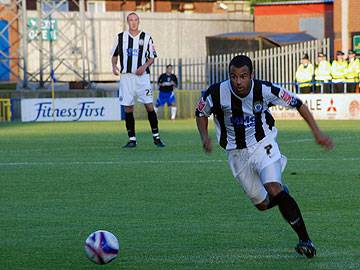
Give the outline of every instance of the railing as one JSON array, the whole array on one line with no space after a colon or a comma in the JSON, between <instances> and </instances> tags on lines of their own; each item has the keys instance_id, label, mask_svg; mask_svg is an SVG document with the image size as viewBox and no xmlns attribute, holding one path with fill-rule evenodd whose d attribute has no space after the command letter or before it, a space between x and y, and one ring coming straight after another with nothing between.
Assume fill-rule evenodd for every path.
<instances>
[{"instance_id":1,"label":"railing","mask_svg":"<svg viewBox=\"0 0 360 270\"><path fill-rule=\"evenodd\" d=\"M240 52L237 54L244 54L249 56L253 61L254 70L256 78L282 84L294 81L296 70L300 62L301 56L305 53L309 54L310 62L315 63L318 51L330 55L330 39L323 39L274 48L251 52ZM151 79L155 86L159 76L166 71L166 65L171 64L173 65L175 75L177 75L179 82L179 89L196 90L201 90L205 88L209 85L227 79L228 75L228 65L230 61L236 54L227 54L225 55L217 55L204 57L176 59L172 58L165 59L163 58L155 59L154 66L151 71L152 72Z\"/></svg>"},{"instance_id":2,"label":"railing","mask_svg":"<svg viewBox=\"0 0 360 270\"><path fill-rule=\"evenodd\" d=\"M311 85L307 90L310 91L305 93L319 93L323 94L332 93L359 93L359 82L336 82L338 83L332 82L319 82L314 81L310 82L307 82L302 84ZM293 82L287 82L283 83L278 83L279 85L291 90L296 93L304 93L306 92L302 91L301 84L302 83Z\"/></svg>"}]
</instances>

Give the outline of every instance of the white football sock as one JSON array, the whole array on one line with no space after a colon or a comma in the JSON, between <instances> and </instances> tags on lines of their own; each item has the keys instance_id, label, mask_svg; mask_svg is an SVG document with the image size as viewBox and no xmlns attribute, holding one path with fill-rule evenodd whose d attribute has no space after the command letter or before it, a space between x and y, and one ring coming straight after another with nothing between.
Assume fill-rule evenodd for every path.
<instances>
[{"instance_id":1,"label":"white football sock","mask_svg":"<svg viewBox=\"0 0 360 270\"><path fill-rule=\"evenodd\" d=\"M177 109L177 107L173 106L171 108L171 120L175 120Z\"/></svg>"}]
</instances>

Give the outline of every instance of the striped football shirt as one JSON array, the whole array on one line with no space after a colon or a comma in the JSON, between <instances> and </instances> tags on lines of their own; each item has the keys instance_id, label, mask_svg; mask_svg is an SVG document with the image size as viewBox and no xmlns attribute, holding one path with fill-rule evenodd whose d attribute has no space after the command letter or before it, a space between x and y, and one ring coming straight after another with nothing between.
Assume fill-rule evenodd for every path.
<instances>
[{"instance_id":1,"label":"striped football shirt","mask_svg":"<svg viewBox=\"0 0 360 270\"><path fill-rule=\"evenodd\" d=\"M149 58L154 58L157 56L154 47L153 41L150 34L143 32L139 32L139 34L133 37L127 30L118 34L115 40L113 48L111 52L112 56L119 57L120 59L120 73L135 73L137 69L141 66L146 63ZM150 73L149 67L147 68L145 73Z\"/></svg>"},{"instance_id":2,"label":"striped football shirt","mask_svg":"<svg viewBox=\"0 0 360 270\"><path fill-rule=\"evenodd\" d=\"M269 109L271 106L278 105L286 107L298 108L302 105L302 101L293 93L285 89L271 83L258 80L252 80L251 85L251 90L247 96L242 98L237 95L233 90L229 79L220 83L211 85L197 104L196 113L196 117L208 117L213 113L216 127L218 142L225 150L241 149L249 147L255 144L271 133L275 123Z\"/></svg>"}]
</instances>

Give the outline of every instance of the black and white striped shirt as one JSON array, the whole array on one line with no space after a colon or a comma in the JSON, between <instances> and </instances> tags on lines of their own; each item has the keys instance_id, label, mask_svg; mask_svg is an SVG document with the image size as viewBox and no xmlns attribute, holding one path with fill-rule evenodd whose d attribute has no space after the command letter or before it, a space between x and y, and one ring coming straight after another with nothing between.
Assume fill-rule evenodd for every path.
<instances>
[{"instance_id":1,"label":"black and white striped shirt","mask_svg":"<svg viewBox=\"0 0 360 270\"><path fill-rule=\"evenodd\" d=\"M249 147L260 141L272 131L275 122L268 108L275 105L287 107L298 108L302 105L302 101L293 93L279 86L266 82L258 80L252 80L251 90L247 96L242 98L235 94L231 86L230 79L219 83L215 84L209 87L198 103L196 110L196 116L200 117L204 116L207 117L213 114L216 126L217 136L220 146L227 150L240 149Z\"/></svg>"},{"instance_id":2,"label":"black and white striped shirt","mask_svg":"<svg viewBox=\"0 0 360 270\"><path fill-rule=\"evenodd\" d=\"M120 58L120 73L135 73L137 69L141 66L146 63L149 58L154 58L157 56L154 48L153 41L149 33L141 32L137 36L132 36L127 30L118 34L115 40L113 48L111 54L116 57L119 56ZM149 67L147 68L145 73L150 73Z\"/></svg>"}]
</instances>

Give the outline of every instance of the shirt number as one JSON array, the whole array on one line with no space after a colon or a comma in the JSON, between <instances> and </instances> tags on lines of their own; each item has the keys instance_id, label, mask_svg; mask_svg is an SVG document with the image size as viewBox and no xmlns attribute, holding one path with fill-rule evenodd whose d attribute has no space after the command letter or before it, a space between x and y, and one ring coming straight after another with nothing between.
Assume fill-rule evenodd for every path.
<instances>
[{"instance_id":1,"label":"shirt number","mask_svg":"<svg viewBox=\"0 0 360 270\"><path fill-rule=\"evenodd\" d=\"M266 153L269 157L271 154L272 145L271 144L267 145L263 148L266 150Z\"/></svg>"}]
</instances>

